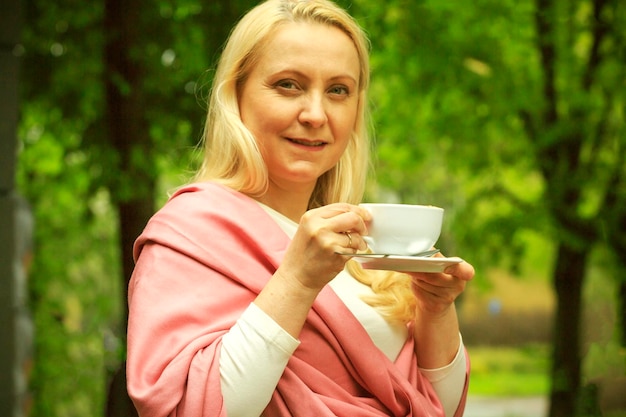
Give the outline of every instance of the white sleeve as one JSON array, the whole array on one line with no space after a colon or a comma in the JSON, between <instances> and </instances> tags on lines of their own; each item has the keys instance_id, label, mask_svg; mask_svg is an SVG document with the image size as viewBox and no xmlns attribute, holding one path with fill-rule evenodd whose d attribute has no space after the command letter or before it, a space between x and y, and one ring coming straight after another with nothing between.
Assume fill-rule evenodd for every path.
<instances>
[{"instance_id":1,"label":"white sleeve","mask_svg":"<svg viewBox=\"0 0 626 417\"><path fill-rule=\"evenodd\" d=\"M292 354L299 345L299 341L293 338L262 310L252 303L244 312L235 325L223 337L219 362L222 392L228 417L258 417L268 404L279 380Z\"/></svg>"},{"instance_id":2,"label":"white sleeve","mask_svg":"<svg viewBox=\"0 0 626 417\"><path fill-rule=\"evenodd\" d=\"M462 339L458 351L452 362L444 367L435 369L424 369L420 368L420 372L430 381L444 408L445 416L449 417L453 416L457 409L463 393L466 379L466 368L467 360Z\"/></svg>"}]
</instances>

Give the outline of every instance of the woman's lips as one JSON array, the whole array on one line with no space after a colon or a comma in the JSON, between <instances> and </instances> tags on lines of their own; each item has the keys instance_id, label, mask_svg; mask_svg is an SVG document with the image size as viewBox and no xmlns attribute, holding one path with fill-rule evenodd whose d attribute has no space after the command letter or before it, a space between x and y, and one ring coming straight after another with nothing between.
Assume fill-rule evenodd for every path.
<instances>
[{"instance_id":1,"label":"woman's lips","mask_svg":"<svg viewBox=\"0 0 626 417\"><path fill-rule=\"evenodd\" d=\"M323 146L327 144L327 142L320 140L299 139L295 138L286 138L291 142L300 145L310 147L319 147Z\"/></svg>"}]
</instances>

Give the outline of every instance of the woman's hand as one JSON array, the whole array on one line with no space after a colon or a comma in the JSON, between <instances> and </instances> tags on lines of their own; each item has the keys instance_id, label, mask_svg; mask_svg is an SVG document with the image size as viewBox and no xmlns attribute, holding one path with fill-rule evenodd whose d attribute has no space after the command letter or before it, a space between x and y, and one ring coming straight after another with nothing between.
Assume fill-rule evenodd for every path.
<instances>
[{"instance_id":1,"label":"woman's hand","mask_svg":"<svg viewBox=\"0 0 626 417\"><path fill-rule=\"evenodd\" d=\"M456 299L465 289L467 282L474 278L474 267L465 261L447 268L444 273L410 273L413 279L412 284L412 288L417 300L417 304L421 314L437 316L445 313L450 307ZM437 256L442 257L439 253Z\"/></svg>"},{"instance_id":2,"label":"woman's hand","mask_svg":"<svg viewBox=\"0 0 626 417\"><path fill-rule=\"evenodd\" d=\"M468 281L474 278L474 268L466 262L462 262L449 267L442 273L410 273L413 279L412 288L417 300L417 312L414 327L415 350L418 360L419 366L428 369L436 369L448 365L454 358L459 348L460 340L458 319L454 301L464 290Z\"/></svg>"},{"instance_id":3,"label":"woman's hand","mask_svg":"<svg viewBox=\"0 0 626 417\"><path fill-rule=\"evenodd\" d=\"M287 250L280 266L255 300L255 304L269 315L284 329L296 339L299 335L308 313L315 299L324 286L334 278L343 269L348 258L337 253L354 251L360 249L365 249L366 245L361 236L367 233L365 223L371 220L369 212L355 205L337 203L308 211L302 216L298 229Z\"/></svg>"},{"instance_id":4,"label":"woman's hand","mask_svg":"<svg viewBox=\"0 0 626 417\"><path fill-rule=\"evenodd\" d=\"M341 203L336 203L307 211L302 217L297 231L286 253L282 264L279 269L280 273L298 280L303 287L319 290L337 275L343 269L348 258L337 253L353 253L358 250L365 250L367 245L361 236L368 234L366 225L371 219L371 214L359 206Z\"/></svg>"}]
</instances>

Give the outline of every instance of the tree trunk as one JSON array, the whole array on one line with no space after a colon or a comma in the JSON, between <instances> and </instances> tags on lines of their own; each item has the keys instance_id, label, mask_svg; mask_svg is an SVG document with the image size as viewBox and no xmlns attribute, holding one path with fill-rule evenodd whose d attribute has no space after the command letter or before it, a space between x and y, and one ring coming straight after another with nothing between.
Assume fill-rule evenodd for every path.
<instances>
[{"instance_id":1,"label":"tree trunk","mask_svg":"<svg viewBox=\"0 0 626 417\"><path fill-rule=\"evenodd\" d=\"M105 71L107 126L111 145L117 158L118 165L112 168L116 174L109 187L119 218L123 275L122 274L124 317L121 337L125 340L128 311L127 298L128 284L134 265L132 254L132 248L134 241L140 233L154 210L156 175L151 149L151 142L145 110L145 101L142 85L144 75L143 66L140 58L131 51L141 51L141 0L105 0L104 30L107 38L105 46ZM124 361L112 376L107 401L107 417L129 417L138 415L127 395Z\"/></svg>"},{"instance_id":2,"label":"tree trunk","mask_svg":"<svg viewBox=\"0 0 626 417\"><path fill-rule=\"evenodd\" d=\"M551 378L552 384L550 396L550 417L572 417L576 415L577 409L577 401L581 379L580 358L581 343L580 330L582 294L582 286L588 258L586 248L573 248L564 243L559 244L553 279L557 300L556 314L553 333L554 334Z\"/></svg>"},{"instance_id":3,"label":"tree trunk","mask_svg":"<svg viewBox=\"0 0 626 417\"><path fill-rule=\"evenodd\" d=\"M619 329L619 340L622 347L626 347L626 278L622 277L618 278L617 307L617 325ZM623 265L621 271L625 270Z\"/></svg>"}]
</instances>

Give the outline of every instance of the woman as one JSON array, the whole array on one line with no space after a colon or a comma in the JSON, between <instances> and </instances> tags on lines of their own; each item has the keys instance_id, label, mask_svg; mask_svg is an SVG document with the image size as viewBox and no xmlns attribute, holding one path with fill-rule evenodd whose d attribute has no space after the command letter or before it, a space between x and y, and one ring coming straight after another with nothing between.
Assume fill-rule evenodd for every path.
<instances>
[{"instance_id":1,"label":"woman","mask_svg":"<svg viewBox=\"0 0 626 417\"><path fill-rule=\"evenodd\" d=\"M462 416L467 387L468 363L459 333L454 301L474 274L472 266L463 262L440 274L367 273L338 252L364 250L370 214L357 205L363 195L368 159L366 96L369 80L368 43L360 28L348 14L328 0L268 0L246 14L232 32L219 63L210 100L205 133L205 158L195 183L181 188L150 221L135 245L136 267L129 287L128 390L141 416Z\"/></svg>"}]
</instances>

